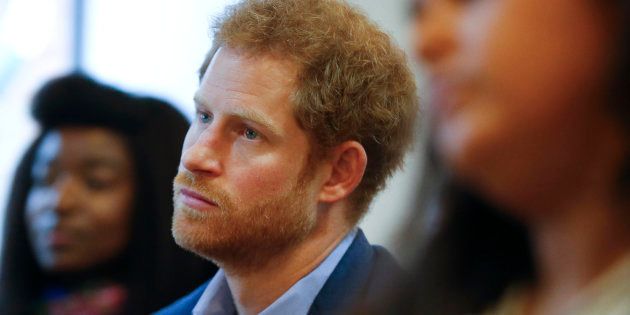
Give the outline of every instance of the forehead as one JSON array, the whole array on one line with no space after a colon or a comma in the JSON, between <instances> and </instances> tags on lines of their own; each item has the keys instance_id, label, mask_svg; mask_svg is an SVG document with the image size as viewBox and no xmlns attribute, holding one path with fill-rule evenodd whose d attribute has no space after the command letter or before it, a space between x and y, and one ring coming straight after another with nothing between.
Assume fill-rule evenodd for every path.
<instances>
[{"instance_id":1,"label":"forehead","mask_svg":"<svg viewBox=\"0 0 630 315\"><path fill-rule=\"evenodd\" d=\"M257 55L242 52L234 49L222 47L217 51L203 76L200 86L195 96L198 105L209 107L213 110L221 110L233 112L245 111L274 118L280 118L289 112L292 116L291 96L295 89L295 80L297 76L297 68L294 63L281 58L265 54Z\"/></svg>"},{"instance_id":2,"label":"forehead","mask_svg":"<svg viewBox=\"0 0 630 315\"><path fill-rule=\"evenodd\" d=\"M122 163L129 163L131 158L126 145L125 140L122 136L108 129L99 127L62 127L49 131L43 138L41 144L36 153L36 162L45 163L54 160L61 162L68 162L87 159L119 161Z\"/></svg>"},{"instance_id":3,"label":"forehead","mask_svg":"<svg viewBox=\"0 0 630 315\"><path fill-rule=\"evenodd\" d=\"M203 82L213 77L220 76L225 79L233 79L228 83L235 83L243 81L250 81L250 83L257 83L252 89L262 89L293 88L294 82L297 75L297 65L287 58L267 53L259 53L238 49L226 47L219 47L216 52L202 77L202 87Z\"/></svg>"}]
</instances>

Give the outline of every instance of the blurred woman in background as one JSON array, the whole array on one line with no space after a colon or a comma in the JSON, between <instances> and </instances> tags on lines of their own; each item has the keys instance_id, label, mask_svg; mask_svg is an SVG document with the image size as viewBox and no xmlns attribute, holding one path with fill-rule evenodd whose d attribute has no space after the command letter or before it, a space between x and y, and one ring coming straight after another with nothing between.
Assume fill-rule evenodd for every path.
<instances>
[{"instance_id":1,"label":"blurred woman in background","mask_svg":"<svg viewBox=\"0 0 630 315\"><path fill-rule=\"evenodd\" d=\"M430 106L432 159L430 171L441 174L438 181L425 182L425 191L437 192L438 198L422 204L422 208L437 208L435 224L417 262L413 281L400 297L393 313L442 314L484 313L489 314L630 314L630 124L629 87L630 1L554 0L416 0L415 5L415 46L418 59L423 62L430 76L431 98Z\"/></svg>"},{"instance_id":2,"label":"blurred woman in background","mask_svg":"<svg viewBox=\"0 0 630 315\"><path fill-rule=\"evenodd\" d=\"M156 99L135 97L77 74L50 81L35 95L32 113L42 130L26 153L16 173L5 222L0 285L0 313L5 314L145 314L158 309L207 279L216 269L213 265L180 249L173 241L170 232L172 209L172 181L178 165L182 142L188 127L188 121L167 103Z\"/></svg>"}]
</instances>

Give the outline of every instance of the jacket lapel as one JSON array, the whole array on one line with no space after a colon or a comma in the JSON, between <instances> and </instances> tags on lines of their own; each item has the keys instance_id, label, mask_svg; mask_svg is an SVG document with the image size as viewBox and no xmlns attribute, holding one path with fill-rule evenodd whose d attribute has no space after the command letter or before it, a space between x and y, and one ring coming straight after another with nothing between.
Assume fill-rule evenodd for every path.
<instances>
[{"instance_id":1,"label":"jacket lapel","mask_svg":"<svg viewBox=\"0 0 630 315\"><path fill-rule=\"evenodd\" d=\"M353 242L346 252L333 272L326 282L314 301L309 311L310 315L338 313L354 301L363 296L374 262L374 251L361 230L359 230Z\"/></svg>"},{"instance_id":2,"label":"jacket lapel","mask_svg":"<svg viewBox=\"0 0 630 315\"><path fill-rule=\"evenodd\" d=\"M199 300L209 283L209 280L189 294L181 298L172 304L167 307L162 309L153 315L188 315L192 314L193 309Z\"/></svg>"}]
</instances>

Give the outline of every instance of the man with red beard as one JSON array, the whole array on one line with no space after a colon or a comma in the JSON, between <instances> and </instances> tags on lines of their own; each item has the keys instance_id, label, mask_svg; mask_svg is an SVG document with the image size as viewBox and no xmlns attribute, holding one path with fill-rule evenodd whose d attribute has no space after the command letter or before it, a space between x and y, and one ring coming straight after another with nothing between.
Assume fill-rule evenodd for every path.
<instances>
[{"instance_id":1,"label":"man with red beard","mask_svg":"<svg viewBox=\"0 0 630 315\"><path fill-rule=\"evenodd\" d=\"M185 139L179 171L174 184L173 236L180 246L216 263L221 269L208 283L159 313L167 314L328 314L340 312L351 303L374 294L379 273L390 275L399 268L389 253L381 247L370 245L356 225L368 209L370 201L401 162L410 142L417 106L415 85L404 55L374 24L347 4L331 0L246 0L229 8L214 28L214 44L200 70L200 86L195 96L196 116Z\"/></svg>"}]
</instances>

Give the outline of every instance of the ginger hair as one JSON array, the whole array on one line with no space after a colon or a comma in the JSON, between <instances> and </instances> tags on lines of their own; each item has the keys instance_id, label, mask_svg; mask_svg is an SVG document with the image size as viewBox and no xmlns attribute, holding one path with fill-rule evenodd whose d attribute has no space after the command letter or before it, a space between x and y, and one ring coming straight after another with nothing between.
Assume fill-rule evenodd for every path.
<instances>
[{"instance_id":1,"label":"ginger hair","mask_svg":"<svg viewBox=\"0 0 630 315\"><path fill-rule=\"evenodd\" d=\"M369 205L375 194L384 187L386 181L397 168L401 167L404 155L410 147L418 105L415 82L404 52L393 43L391 39L363 14L345 2L332 0L244 0L228 8L223 16L216 21L212 28L214 36L213 46L200 68L201 78L219 47L229 47L253 56L264 54L286 58L298 66L295 91L292 96L295 118L312 139L314 144L310 154L322 159L334 146L348 140L355 140L363 146L367 154L368 162L362 181L350 197L352 208L347 215L348 222L355 225L367 211Z\"/></svg>"}]
</instances>

